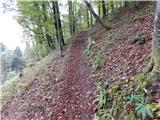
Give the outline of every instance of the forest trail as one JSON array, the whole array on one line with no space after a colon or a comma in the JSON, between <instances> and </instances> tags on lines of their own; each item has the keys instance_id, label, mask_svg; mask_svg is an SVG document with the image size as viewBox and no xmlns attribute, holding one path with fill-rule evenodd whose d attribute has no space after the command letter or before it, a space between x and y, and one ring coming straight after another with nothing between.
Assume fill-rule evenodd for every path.
<instances>
[{"instance_id":1,"label":"forest trail","mask_svg":"<svg viewBox=\"0 0 160 120\"><path fill-rule=\"evenodd\" d=\"M53 115L55 120L89 120L93 117L91 117L93 114L93 108L92 103L93 99L93 95L90 94L95 92L93 92L94 88L94 84L90 81L89 77L91 72L87 61L84 56L83 57L82 50L84 45L86 34L85 32L80 32L77 36L75 41L70 51L70 54L68 62L65 67L64 74L65 74L64 79L65 79L63 83L60 88L59 93L60 98L59 99L59 103L55 105L53 109L54 111L54 115Z\"/></svg>"},{"instance_id":2,"label":"forest trail","mask_svg":"<svg viewBox=\"0 0 160 120\"><path fill-rule=\"evenodd\" d=\"M50 64L48 64L47 70L45 69L40 71L40 72L28 88L24 92L20 97L15 97L8 102L3 108L2 117L3 120L7 120L11 119L16 120L32 120L30 119L37 120L90 120L93 118L94 110L93 100L95 99L95 87L94 82L90 80L91 70L89 64L87 60L83 54L83 50L85 43L87 32L81 32L76 35L69 52L69 56L65 64L63 72L63 77L61 81L57 81L54 75L61 72L59 70L63 67L58 66L63 58L58 57L53 60Z\"/></svg>"}]
</instances>

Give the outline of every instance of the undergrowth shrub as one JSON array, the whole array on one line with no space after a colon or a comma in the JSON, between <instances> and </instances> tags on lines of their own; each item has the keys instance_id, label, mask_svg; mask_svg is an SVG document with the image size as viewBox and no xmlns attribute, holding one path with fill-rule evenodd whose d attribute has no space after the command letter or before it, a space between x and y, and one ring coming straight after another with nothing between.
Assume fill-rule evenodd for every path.
<instances>
[{"instance_id":1,"label":"undergrowth shrub","mask_svg":"<svg viewBox=\"0 0 160 120\"><path fill-rule=\"evenodd\" d=\"M102 57L102 53L98 51L97 46L94 45L96 44L90 44L90 46L89 44L85 50L84 49L84 54L88 56L90 60L93 70L98 70L96 69L100 68L104 61Z\"/></svg>"},{"instance_id":2,"label":"undergrowth shrub","mask_svg":"<svg viewBox=\"0 0 160 120\"><path fill-rule=\"evenodd\" d=\"M134 38L133 36L131 43L135 44L139 44L140 45L145 43L145 37L143 33L139 33L141 34L137 34Z\"/></svg>"},{"instance_id":3,"label":"undergrowth shrub","mask_svg":"<svg viewBox=\"0 0 160 120\"><path fill-rule=\"evenodd\" d=\"M158 118L160 114L160 105L157 103L151 103L147 97L144 95L146 95L143 89L138 89L138 91L135 91L137 87L138 86L133 85L133 83L129 83L130 85L126 88L122 88L116 83L110 83L106 82L109 84L105 85L96 84L97 86L97 97L96 101L97 105L97 111L94 116L94 120L100 120L98 119L107 120L117 119L122 120L132 120L141 119L143 120L148 119L146 120L151 119Z\"/></svg>"},{"instance_id":4,"label":"undergrowth shrub","mask_svg":"<svg viewBox=\"0 0 160 120\"><path fill-rule=\"evenodd\" d=\"M142 118L143 120L148 117L153 118L153 113L149 107L146 106L149 104L149 100L143 95L145 94L140 94L136 95L132 94L129 96L128 95L126 102L127 100L127 106L129 107L131 106L135 109L131 109L130 107L129 112L129 114L133 114L130 116L135 116L136 118L136 115Z\"/></svg>"}]
</instances>

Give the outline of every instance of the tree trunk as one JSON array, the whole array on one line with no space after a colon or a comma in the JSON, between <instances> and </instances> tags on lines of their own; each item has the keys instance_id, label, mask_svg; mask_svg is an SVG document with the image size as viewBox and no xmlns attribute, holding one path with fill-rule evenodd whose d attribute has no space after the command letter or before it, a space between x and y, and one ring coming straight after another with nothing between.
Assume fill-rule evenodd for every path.
<instances>
[{"instance_id":1,"label":"tree trunk","mask_svg":"<svg viewBox=\"0 0 160 120\"><path fill-rule=\"evenodd\" d=\"M68 1L69 11L69 19L70 31L71 37L73 34L73 21L72 16L73 18L72 9L72 1Z\"/></svg>"},{"instance_id":2,"label":"tree trunk","mask_svg":"<svg viewBox=\"0 0 160 120\"><path fill-rule=\"evenodd\" d=\"M150 63L149 62L147 69L143 72L148 73L150 73L151 74L153 79L151 83L152 88L154 89L153 91L156 96L160 97L160 33L159 29L160 25L160 1L157 1L156 4L156 9L154 21L154 30L152 44L152 51Z\"/></svg>"},{"instance_id":3,"label":"tree trunk","mask_svg":"<svg viewBox=\"0 0 160 120\"><path fill-rule=\"evenodd\" d=\"M76 21L75 17L76 9L76 5L74 3L72 12L73 16L73 34L77 33L76 32Z\"/></svg>"},{"instance_id":4,"label":"tree trunk","mask_svg":"<svg viewBox=\"0 0 160 120\"><path fill-rule=\"evenodd\" d=\"M153 66L148 68L151 68L149 69L145 72L150 72L152 71L157 72L155 71L160 71L160 33L159 29L160 25L160 4L159 0L156 4L157 9L156 10L154 21L154 30L152 44L152 54L149 66Z\"/></svg>"},{"instance_id":5,"label":"tree trunk","mask_svg":"<svg viewBox=\"0 0 160 120\"><path fill-rule=\"evenodd\" d=\"M70 24L69 22L70 26L70 31L71 37L74 33L75 35L76 29L76 22L74 12L76 10L75 5L74 7L72 1L68 1L69 11L69 20Z\"/></svg>"},{"instance_id":6,"label":"tree trunk","mask_svg":"<svg viewBox=\"0 0 160 120\"><path fill-rule=\"evenodd\" d=\"M90 14L90 26L94 25L93 24L93 17L91 12L89 12Z\"/></svg>"},{"instance_id":7,"label":"tree trunk","mask_svg":"<svg viewBox=\"0 0 160 120\"><path fill-rule=\"evenodd\" d=\"M98 13L100 19L101 17L101 1L98 1Z\"/></svg>"},{"instance_id":8,"label":"tree trunk","mask_svg":"<svg viewBox=\"0 0 160 120\"><path fill-rule=\"evenodd\" d=\"M105 6L106 4L104 0L102 0L102 6L103 14L103 18L106 17L106 7Z\"/></svg>"},{"instance_id":9,"label":"tree trunk","mask_svg":"<svg viewBox=\"0 0 160 120\"><path fill-rule=\"evenodd\" d=\"M88 8L86 8L87 20L87 27L89 28L90 27L89 18L89 13Z\"/></svg>"},{"instance_id":10,"label":"tree trunk","mask_svg":"<svg viewBox=\"0 0 160 120\"><path fill-rule=\"evenodd\" d=\"M124 6L126 7L130 4L128 2L130 1L124 1Z\"/></svg>"},{"instance_id":11,"label":"tree trunk","mask_svg":"<svg viewBox=\"0 0 160 120\"><path fill-rule=\"evenodd\" d=\"M111 3L111 10L113 14L115 14L114 5L114 1L110 1Z\"/></svg>"},{"instance_id":12,"label":"tree trunk","mask_svg":"<svg viewBox=\"0 0 160 120\"><path fill-rule=\"evenodd\" d=\"M134 1L134 7L137 11L138 7L139 1Z\"/></svg>"},{"instance_id":13,"label":"tree trunk","mask_svg":"<svg viewBox=\"0 0 160 120\"><path fill-rule=\"evenodd\" d=\"M65 45L64 41L62 28L61 24L60 15L58 3L58 1L55 1L56 6L57 10L56 8L57 15L56 13L57 17L58 25L59 30L60 38L61 41L63 46Z\"/></svg>"},{"instance_id":14,"label":"tree trunk","mask_svg":"<svg viewBox=\"0 0 160 120\"><path fill-rule=\"evenodd\" d=\"M52 37L47 33L48 31L44 28L46 27L41 28L43 29L45 37L46 37L47 44L49 51L53 49L55 47L53 46L52 45ZM43 5L42 3L43 14L44 12L43 17L43 22L44 24L47 20L46 9L45 2Z\"/></svg>"},{"instance_id":15,"label":"tree trunk","mask_svg":"<svg viewBox=\"0 0 160 120\"><path fill-rule=\"evenodd\" d=\"M56 35L58 43L60 47L61 56L62 56L62 52L63 46L66 44L64 42L62 29L61 24L60 15L59 10L58 1L52 1L52 5L54 14L55 23L54 23L56 30Z\"/></svg>"},{"instance_id":16,"label":"tree trunk","mask_svg":"<svg viewBox=\"0 0 160 120\"><path fill-rule=\"evenodd\" d=\"M108 28L106 26L100 19L95 12L94 9L93 9L88 1L84 0L84 1L86 4L88 8L92 14L95 18L98 23L104 28L106 29L104 30L108 30Z\"/></svg>"}]
</instances>

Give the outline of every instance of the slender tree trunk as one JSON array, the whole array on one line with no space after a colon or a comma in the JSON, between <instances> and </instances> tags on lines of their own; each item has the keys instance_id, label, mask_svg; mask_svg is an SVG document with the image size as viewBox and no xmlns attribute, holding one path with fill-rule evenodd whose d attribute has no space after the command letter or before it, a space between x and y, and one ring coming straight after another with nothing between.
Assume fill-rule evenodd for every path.
<instances>
[{"instance_id":1,"label":"slender tree trunk","mask_svg":"<svg viewBox=\"0 0 160 120\"><path fill-rule=\"evenodd\" d=\"M138 7L139 1L134 1L134 7L137 11Z\"/></svg>"},{"instance_id":2,"label":"slender tree trunk","mask_svg":"<svg viewBox=\"0 0 160 120\"><path fill-rule=\"evenodd\" d=\"M103 0L102 1L102 6L103 14L103 18L106 17L106 6L105 8L106 2Z\"/></svg>"},{"instance_id":3,"label":"slender tree trunk","mask_svg":"<svg viewBox=\"0 0 160 120\"><path fill-rule=\"evenodd\" d=\"M114 5L114 1L110 1L111 3L111 9L113 14L115 14Z\"/></svg>"},{"instance_id":4,"label":"slender tree trunk","mask_svg":"<svg viewBox=\"0 0 160 120\"><path fill-rule=\"evenodd\" d=\"M71 37L74 33L75 35L76 29L76 22L74 12L76 8L75 7L72 2L73 1L68 1L69 11L69 18L70 24L69 22L70 26L70 31Z\"/></svg>"},{"instance_id":5,"label":"slender tree trunk","mask_svg":"<svg viewBox=\"0 0 160 120\"><path fill-rule=\"evenodd\" d=\"M56 8L57 12L57 16L58 26L59 30L60 38L61 41L63 46L65 45L63 34L61 22L60 17L59 7L58 2L57 0L55 3L56 5L57 10Z\"/></svg>"},{"instance_id":6,"label":"slender tree trunk","mask_svg":"<svg viewBox=\"0 0 160 120\"><path fill-rule=\"evenodd\" d=\"M75 33L78 32L77 25L77 23L76 20L77 22L76 17L77 10L76 5L75 3L74 10L74 23ZM76 4L76 1L75 2Z\"/></svg>"},{"instance_id":7,"label":"slender tree trunk","mask_svg":"<svg viewBox=\"0 0 160 120\"><path fill-rule=\"evenodd\" d=\"M88 8L92 14L95 18L98 23L104 28L105 28L106 31L108 28L106 26L100 19L95 12L94 9L93 9L88 1L84 0L84 1L86 4Z\"/></svg>"},{"instance_id":8,"label":"slender tree trunk","mask_svg":"<svg viewBox=\"0 0 160 120\"><path fill-rule=\"evenodd\" d=\"M124 6L127 7L128 5L128 1L124 1Z\"/></svg>"},{"instance_id":9,"label":"slender tree trunk","mask_svg":"<svg viewBox=\"0 0 160 120\"><path fill-rule=\"evenodd\" d=\"M61 57L62 55L62 50L64 45L65 45L63 37L62 29L61 25L60 16L59 10L58 1L52 1L52 5L54 14L55 23L54 23L56 30L56 35L58 43L60 47Z\"/></svg>"},{"instance_id":10,"label":"slender tree trunk","mask_svg":"<svg viewBox=\"0 0 160 120\"><path fill-rule=\"evenodd\" d=\"M70 31L71 37L73 34L73 21L72 16L73 18L72 9L72 1L68 1L69 11L69 19Z\"/></svg>"},{"instance_id":11,"label":"slender tree trunk","mask_svg":"<svg viewBox=\"0 0 160 120\"><path fill-rule=\"evenodd\" d=\"M54 48L52 45L52 37L48 34L46 29L43 27L44 35L46 38L47 44L49 51ZM44 12L43 17L44 17L43 20L44 24L47 20L47 15L45 14L46 12L46 8L45 4L46 3L42 4L42 8Z\"/></svg>"},{"instance_id":12,"label":"slender tree trunk","mask_svg":"<svg viewBox=\"0 0 160 120\"><path fill-rule=\"evenodd\" d=\"M101 18L101 1L98 1L98 10L99 18Z\"/></svg>"},{"instance_id":13,"label":"slender tree trunk","mask_svg":"<svg viewBox=\"0 0 160 120\"><path fill-rule=\"evenodd\" d=\"M89 13L88 8L86 8L87 18L87 27L89 28L90 27L89 18Z\"/></svg>"},{"instance_id":14,"label":"slender tree trunk","mask_svg":"<svg viewBox=\"0 0 160 120\"><path fill-rule=\"evenodd\" d=\"M72 12L73 16L72 20L73 18L73 34L75 34L76 30L76 21L75 17L76 5L74 3Z\"/></svg>"}]
</instances>

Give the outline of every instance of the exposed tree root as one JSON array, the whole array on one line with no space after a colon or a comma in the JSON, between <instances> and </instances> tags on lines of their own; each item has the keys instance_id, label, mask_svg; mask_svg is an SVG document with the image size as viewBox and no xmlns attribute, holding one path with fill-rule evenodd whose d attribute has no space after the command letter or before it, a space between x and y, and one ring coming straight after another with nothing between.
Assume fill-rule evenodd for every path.
<instances>
[{"instance_id":1,"label":"exposed tree root","mask_svg":"<svg viewBox=\"0 0 160 120\"><path fill-rule=\"evenodd\" d=\"M160 73L157 72L153 70L155 63L154 65L154 61L152 57L150 60L150 61L144 71L143 71L145 75L147 74L151 76L151 82L150 80L147 86L148 91L150 91L150 93L148 93L157 98L160 98Z\"/></svg>"}]
</instances>

